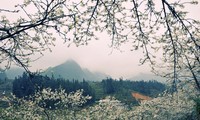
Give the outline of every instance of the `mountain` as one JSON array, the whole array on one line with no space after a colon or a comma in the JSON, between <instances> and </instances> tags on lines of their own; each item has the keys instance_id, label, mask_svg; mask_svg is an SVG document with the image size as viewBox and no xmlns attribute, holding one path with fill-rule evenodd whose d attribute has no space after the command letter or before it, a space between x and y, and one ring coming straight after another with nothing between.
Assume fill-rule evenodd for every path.
<instances>
[{"instance_id":1,"label":"mountain","mask_svg":"<svg viewBox=\"0 0 200 120\"><path fill-rule=\"evenodd\" d=\"M167 80L163 78L162 77L151 74L145 73L141 73L137 75L128 79L133 80L139 80L137 81L142 80L146 81L151 80L156 80L161 82L165 82Z\"/></svg>"},{"instance_id":2,"label":"mountain","mask_svg":"<svg viewBox=\"0 0 200 120\"><path fill-rule=\"evenodd\" d=\"M70 80L74 79L77 80L83 80L83 79L91 81L99 81L107 77L109 77L109 76L102 73L96 72L92 72L87 69L83 69L80 65L73 60L69 60L64 63L57 66L48 68L44 73L46 75L50 77L52 77L52 76L56 78L64 78Z\"/></svg>"},{"instance_id":3,"label":"mountain","mask_svg":"<svg viewBox=\"0 0 200 120\"><path fill-rule=\"evenodd\" d=\"M7 76L5 72L1 72L0 70L0 80L4 80Z\"/></svg>"},{"instance_id":4,"label":"mountain","mask_svg":"<svg viewBox=\"0 0 200 120\"><path fill-rule=\"evenodd\" d=\"M21 68L15 67L17 68L11 68L5 72L7 77L7 78L11 79L15 79L14 78L22 75L25 70Z\"/></svg>"}]
</instances>

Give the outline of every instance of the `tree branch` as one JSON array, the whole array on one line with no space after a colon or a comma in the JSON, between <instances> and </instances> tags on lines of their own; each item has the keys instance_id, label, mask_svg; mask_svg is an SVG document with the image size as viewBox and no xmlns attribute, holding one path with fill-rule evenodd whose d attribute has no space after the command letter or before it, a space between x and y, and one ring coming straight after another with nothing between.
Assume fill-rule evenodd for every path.
<instances>
[{"instance_id":1,"label":"tree branch","mask_svg":"<svg viewBox=\"0 0 200 120\"><path fill-rule=\"evenodd\" d=\"M173 85L173 90L174 88L176 92L177 87L176 89L177 76L176 71L177 73L176 68L177 61L176 58L176 53L177 55L175 43L173 39L172 34L171 27L170 29L169 23L167 19L168 19L167 16L167 14L165 6L165 0L162 0L162 5L164 10L165 24L166 22L168 32L170 37L171 43L173 47L173 58L174 58L173 62L173 66L174 74L173 72L174 76Z\"/></svg>"}]
</instances>

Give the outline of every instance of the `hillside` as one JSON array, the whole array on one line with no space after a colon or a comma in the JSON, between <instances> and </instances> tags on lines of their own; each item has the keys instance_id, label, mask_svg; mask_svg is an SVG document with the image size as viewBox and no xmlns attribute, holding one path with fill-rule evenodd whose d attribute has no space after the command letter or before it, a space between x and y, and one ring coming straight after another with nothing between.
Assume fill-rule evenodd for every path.
<instances>
[{"instance_id":1,"label":"hillside","mask_svg":"<svg viewBox=\"0 0 200 120\"><path fill-rule=\"evenodd\" d=\"M16 67L17 68L12 68L6 71L5 73L8 79L14 79L14 78L22 75L24 71L25 72L26 71L22 68Z\"/></svg>"},{"instance_id":2,"label":"hillside","mask_svg":"<svg viewBox=\"0 0 200 120\"><path fill-rule=\"evenodd\" d=\"M0 72L0 80L4 80L7 76L5 72Z\"/></svg>"},{"instance_id":3,"label":"hillside","mask_svg":"<svg viewBox=\"0 0 200 120\"><path fill-rule=\"evenodd\" d=\"M151 80L156 80L162 82L166 81L166 79L162 77L154 75L155 74L145 73L139 73L139 74L128 79L131 80L135 80L133 81L138 80L142 80L146 81Z\"/></svg>"}]
</instances>

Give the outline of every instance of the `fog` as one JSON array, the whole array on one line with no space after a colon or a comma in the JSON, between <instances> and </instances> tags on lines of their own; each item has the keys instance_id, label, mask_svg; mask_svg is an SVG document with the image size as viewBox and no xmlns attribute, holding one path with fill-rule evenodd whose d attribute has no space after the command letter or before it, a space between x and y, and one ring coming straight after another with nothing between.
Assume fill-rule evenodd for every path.
<instances>
[{"instance_id":1,"label":"fog","mask_svg":"<svg viewBox=\"0 0 200 120\"><path fill-rule=\"evenodd\" d=\"M46 52L42 58L33 63L31 68L32 70L41 69L47 68L51 66L55 66L64 62L68 60L68 59L72 59L79 63L83 68L87 68L92 71L97 71L105 73L110 75L113 77L131 77L140 73L150 73L150 69L147 64L140 66L139 65L139 59L143 57L143 55L141 51L130 51L131 47L131 44L126 43L128 44L122 45L119 49L115 49L111 47L110 46L111 40L107 37L101 37L100 40L96 41L94 40L90 42L87 46L81 46L77 47L73 44L69 47L67 47L67 44L62 44L62 40L58 40L55 47L52 48L52 52Z\"/></svg>"}]
</instances>

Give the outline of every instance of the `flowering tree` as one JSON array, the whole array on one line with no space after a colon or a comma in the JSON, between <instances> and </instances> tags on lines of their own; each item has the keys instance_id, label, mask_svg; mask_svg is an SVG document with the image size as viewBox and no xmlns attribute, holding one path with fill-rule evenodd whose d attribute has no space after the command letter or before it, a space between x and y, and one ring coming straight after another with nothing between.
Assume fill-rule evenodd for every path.
<instances>
[{"instance_id":1,"label":"flowering tree","mask_svg":"<svg viewBox=\"0 0 200 120\"><path fill-rule=\"evenodd\" d=\"M83 90L77 90L76 92L72 92L68 94L63 89L57 90L54 91L49 88L45 88L47 89L44 89L40 92L36 92L34 95L27 99L28 98L18 98L14 96L5 98L3 99L8 102L10 106L1 112L0 115L2 119L13 119L18 120L22 119L31 120L35 119L35 120L47 118L48 120L53 119L66 119L68 114L69 119L70 118L74 118L75 111L78 107L83 105L88 100L92 98L89 96L83 96Z\"/></svg>"},{"instance_id":2,"label":"flowering tree","mask_svg":"<svg viewBox=\"0 0 200 120\"><path fill-rule=\"evenodd\" d=\"M118 1L114 0L83 0L79 1L67 0L24 0L24 2L15 6L17 10L12 10L0 9L1 18L0 21L0 63L8 62L6 67L9 68L11 61L12 61L25 68L25 70L29 72L28 67L31 60L29 56L40 53L41 55L47 49L51 50L50 46L54 45L56 33L67 42L71 41L77 45L86 45L90 39L96 39L96 33L101 32L107 32L111 37L112 47L119 47L122 43L131 42L133 46L133 50L142 49L145 56L140 60L141 64L146 62L150 62L153 71L158 74L160 70L155 68L159 67L164 68L168 68L168 72L163 75L173 78L173 85L177 82L179 78L190 78L194 79L198 88L200 89L199 78L199 69L200 63L199 56L200 44L199 36L200 30L199 28L200 22L191 18L188 18L187 11L182 10L186 4L199 4L195 1L183 2L179 0L172 1L162 0L156 2L152 0L122 0ZM154 51L162 50L164 64L158 65L155 61L155 56ZM23 14L13 21L9 20L5 14Z\"/></svg>"},{"instance_id":3,"label":"flowering tree","mask_svg":"<svg viewBox=\"0 0 200 120\"><path fill-rule=\"evenodd\" d=\"M48 49L50 50L50 46L54 45L55 38L53 32L57 33L65 40L67 40L66 36L66 32L60 30L62 27L66 26L68 27L64 21L69 21L68 19L73 17L74 13L70 13L66 15L64 14L62 9L65 5L66 0L58 0L60 1L48 0L44 1L40 0L24 0L24 3L19 4L15 6L17 10L8 10L0 9L1 18L0 21L0 36L1 34L0 41L0 54L1 56L0 63L4 62L8 62L6 68L10 68L10 62L13 61L18 65L22 67L29 73L28 66L31 61L30 56L31 55L39 53L42 55L42 52ZM14 21L7 19L6 14L26 14L21 16ZM31 11L28 9L31 8Z\"/></svg>"}]
</instances>

